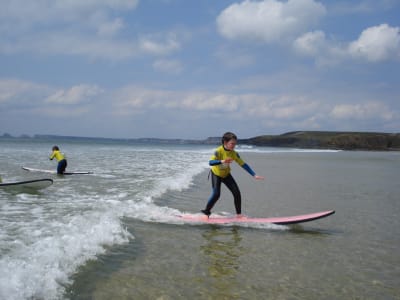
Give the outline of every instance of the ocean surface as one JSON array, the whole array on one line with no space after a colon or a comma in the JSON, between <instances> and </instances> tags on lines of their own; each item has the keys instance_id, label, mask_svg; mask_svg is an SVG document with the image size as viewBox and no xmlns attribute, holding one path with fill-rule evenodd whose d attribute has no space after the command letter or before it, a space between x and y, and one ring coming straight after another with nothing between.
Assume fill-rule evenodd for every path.
<instances>
[{"instance_id":1,"label":"ocean surface","mask_svg":"<svg viewBox=\"0 0 400 300\"><path fill-rule=\"evenodd\" d=\"M40 191L0 190L0 299L312 299L400 299L400 152L324 151L254 147L239 145L236 149L257 174L265 176L265 181L256 181L240 167L234 166L232 172L241 189L243 214L256 217L285 216L334 209L336 213L326 218L293 226L258 224L228 225L186 224L176 216L185 213L198 213L205 205L211 190L208 174L208 160L215 146L135 144L99 141L57 141L58 147L67 155L69 171L93 171L90 175L60 176L22 170L21 166L56 170L56 162L48 159L54 141L0 139L0 177L6 182L52 177L54 185ZM233 199L229 191L224 187L221 196L212 213L228 215L234 213Z\"/></svg>"}]
</instances>

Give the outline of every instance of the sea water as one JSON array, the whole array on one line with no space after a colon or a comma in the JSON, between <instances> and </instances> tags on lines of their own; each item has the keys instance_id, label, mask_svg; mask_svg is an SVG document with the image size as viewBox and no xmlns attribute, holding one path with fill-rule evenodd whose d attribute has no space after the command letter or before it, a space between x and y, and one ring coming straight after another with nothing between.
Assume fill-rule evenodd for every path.
<instances>
[{"instance_id":1,"label":"sea water","mask_svg":"<svg viewBox=\"0 0 400 300\"><path fill-rule=\"evenodd\" d=\"M24 171L21 166L45 169L56 169L56 162L47 160L54 141L22 140L0 140L0 174L4 182L52 177L54 185L38 192L0 191L0 299L274 299L400 299L399 215L400 211L398 181L400 158L399 152L358 152L288 149L241 146L237 148L241 155L265 180L261 182L253 180L245 171L233 166L233 172L242 190L244 212L249 215L263 217L306 213L335 208L336 215L300 226L256 225L231 226L187 225L175 216L184 213L196 213L204 207L210 192L210 183L207 179L209 158L215 146L201 145L169 145L95 141L56 141L68 157L68 171L93 171L91 175L58 176ZM217 204L214 213L229 214L235 212L229 191L222 189L223 195Z\"/></svg>"}]
</instances>

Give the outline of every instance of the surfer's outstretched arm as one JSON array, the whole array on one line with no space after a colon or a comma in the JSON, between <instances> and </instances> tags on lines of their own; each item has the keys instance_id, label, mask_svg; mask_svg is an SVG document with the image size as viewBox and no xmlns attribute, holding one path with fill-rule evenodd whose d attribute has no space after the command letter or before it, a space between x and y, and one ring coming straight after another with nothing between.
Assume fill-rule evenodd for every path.
<instances>
[{"instance_id":1,"label":"surfer's outstretched arm","mask_svg":"<svg viewBox=\"0 0 400 300\"><path fill-rule=\"evenodd\" d=\"M242 166L243 170L244 169L252 176L256 179L258 180L262 180L265 178L262 176L260 176L255 173L247 163L244 163Z\"/></svg>"}]
</instances>

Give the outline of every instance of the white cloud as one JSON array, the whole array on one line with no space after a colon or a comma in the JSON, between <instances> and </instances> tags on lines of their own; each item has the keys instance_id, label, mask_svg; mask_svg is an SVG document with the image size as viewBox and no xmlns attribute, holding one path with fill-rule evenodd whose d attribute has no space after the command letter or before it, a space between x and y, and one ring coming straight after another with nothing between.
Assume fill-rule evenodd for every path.
<instances>
[{"instance_id":1,"label":"white cloud","mask_svg":"<svg viewBox=\"0 0 400 300\"><path fill-rule=\"evenodd\" d=\"M331 65L351 59L358 59L367 62L375 63L384 61L400 59L400 27L391 27L385 23L380 25L367 28L362 32L357 40L340 45L337 41L327 38L324 32L320 31L308 32L298 37L293 43L293 48L298 54L314 58L319 65Z\"/></svg>"},{"instance_id":2,"label":"white cloud","mask_svg":"<svg viewBox=\"0 0 400 300\"><path fill-rule=\"evenodd\" d=\"M343 119L358 120L370 120L379 119L383 120L388 121L392 120L394 113L383 103L375 102L371 101L366 103L352 104L339 104L334 106L331 112L331 116L336 119L345 120Z\"/></svg>"},{"instance_id":3,"label":"white cloud","mask_svg":"<svg viewBox=\"0 0 400 300\"><path fill-rule=\"evenodd\" d=\"M196 113L201 112L212 115L228 114L224 117L226 120L235 119L242 119L240 120L266 118L276 120L298 120L307 119L320 109L321 105L318 101L312 100L305 97L293 95L285 95L277 97L273 97L255 93L241 94L201 92L197 91L180 92L176 92L165 90L149 90L132 87L127 87L117 92L115 96L112 96L114 100L113 104L116 114L131 115L158 110L165 112L169 110L176 111L184 111L188 113Z\"/></svg>"},{"instance_id":4,"label":"white cloud","mask_svg":"<svg viewBox=\"0 0 400 300\"><path fill-rule=\"evenodd\" d=\"M304 32L325 15L326 10L323 5L313 0L290 0L286 2L282 2L275 0L253 1L247 0L240 3L233 4L220 13L217 19L217 24L220 34L226 38L234 40L250 40L269 43L281 41L292 41L293 50L298 54L314 58L318 65L333 65L351 59L357 59L375 63L384 61L400 59L400 28L384 24L367 28L361 33L357 40L346 42L339 42L333 37L328 36L323 30ZM360 13L360 8L373 7L375 3L367 1L356 5L343 3L340 5L349 5ZM387 1L387 8L394 5L392 1ZM333 5L332 9L338 9L339 5Z\"/></svg>"},{"instance_id":5,"label":"white cloud","mask_svg":"<svg viewBox=\"0 0 400 300\"><path fill-rule=\"evenodd\" d=\"M179 50L181 46L178 35L170 33L164 35L148 36L140 38L139 41L113 39L112 28L107 35L104 30L100 35L69 31L43 32L28 36L20 37L19 39L6 42L0 42L0 52L11 53L28 51L40 54L75 55L84 56L93 59L122 60L137 57L142 54L146 55L165 56L170 54Z\"/></svg>"},{"instance_id":6,"label":"white cloud","mask_svg":"<svg viewBox=\"0 0 400 300\"><path fill-rule=\"evenodd\" d=\"M203 93L199 93L195 92L184 96L181 102L181 107L182 107L188 110L209 111L217 111L230 112L237 111L239 106L240 98L226 94L221 94Z\"/></svg>"},{"instance_id":7,"label":"white cloud","mask_svg":"<svg viewBox=\"0 0 400 300\"><path fill-rule=\"evenodd\" d=\"M364 59L371 62L376 62L394 59L400 59L400 27L391 27L386 24L381 24L381 25L368 28L363 31L358 39L350 44L348 50L353 57Z\"/></svg>"},{"instance_id":8,"label":"white cloud","mask_svg":"<svg viewBox=\"0 0 400 300\"><path fill-rule=\"evenodd\" d=\"M46 86L37 84L30 82L21 80L11 79L0 79L0 103L13 105L13 107L24 106L30 106L35 105L41 101L46 95L52 91L52 89Z\"/></svg>"},{"instance_id":9,"label":"white cloud","mask_svg":"<svg viewBox=\"0 0 400 300\"><path fill-rule=\"evenodd\" d=\"M126 33L132 33L124 18L128 11L136 8L139 0L90 0L86 1L74 0L67 1L55 0L30 1L16 0L6 0L0 13L0 52L9 54L24 53L66 55L75 55L88 57L91 59L122 60L136 57L140 54L161 56L168 55L180 49L180 39L185 38L185 32L173 32L150 34L127 36Z\"/></svg>"},{"instance_id":10,"label":"white cloud","mask_svg":"<svg viewBox=\"0 0 400 300\"><path fill-rule=\"evenodd\" d=\"M295 120L307 118L315 113L321 105L317 101L297 95L292 95L284 94L278 97L264 96L260 94L250 94L243 97L243 104L241 109L245 115L257 118L266 118L270 120L288 120L295 121Z\"/></svg>"},{"instance_id":11,"label":"white cloud","mask_svg":"<svg viewBox=\"0 0 400 300\"><path fill-rule=\"evenodd\" d=\"M8 115L25 116L29 116L29 119L46 116L53 117L57 116L64 117L80 116L86 113L95 111L97 106L90 102L104 92L98 86L92 85L80 85L74 86L68 89L55 90L54 88L32 82L12 79L0 79L0 112ZM0 119L5 117L1 116Z\"/></svg>"},{"instance_id":12,"label":"white cloud","mask_svg":"<svg viewBox=\"0 0 400 300\"><path fill-rule=\"evenodd\" d=\"M238 106L240 101L240 97L234 96L228 94L201 92L194 91L192 92L177 92L166 90L151 90L135 87L126 87L117 91L113 97L114 100L113 105L117 114L130 114L134 115L140 112L155 110L160 109L165 112L167 110L180 110L196 112L197 111L225 111L225 112L238 110Z\"/></svg>"},{"instance_id":13,"label":"white cloud","mask_svg":"<svg viewBox=\"0 0 400 300\"><path fill-rule=\"evenodd\" d=\"M124 23L122 19L121 18L117 18L113 20L112 21L103 23L98 26L98 35L103 36L112 36L116 34L118 32L124 27Z\"/></svg>"},{"instance_id":14,"label":"white cloud","mask_svg":"<svg viewBox=\"0 0 400 300\"><path fill-rule=\"evenodd\" d=\"M97 96L103 92L98 86L94 85L84 85L80 85L74 86L66 90L59 90L54 93L46 98L45 102L53 104L60 104L64 105L79 104L83 102L87 102L91 100L95 96Z\"/></svg>"},{"instance_id":15,"label":"white cloud","mask_svg":"<svg viewBox=\"0 0 400 300\"><path fill-rule=\"evenodd\" d=\"M0 110L1 114L14 114L20 116L29 116L28 118L33 120L38 116L59 116L63 117L72 116L76 116L91 112L97 109L97 103L90 103L103 93L102 89L95 85L81 85L73 86L67 89L61 89L57 90L51 87L26 81L7 79L9 80L0 80Z\"/></svg>"},{"instance_id":16,"label":"white cloud","mask_svg":"<svg viewBox=\"0 0 400 300\"><path fill-rule=\"evenodd\" d=\"M70 21L85 23L91 20L96 16L103 15L103 18L107 16L107 10L118 11L130 10L135 9L139 1L137 0L86 0L88 1L72 0L67 1L59 0L46 0L36 1L14 0L2 0L2 8L0 11L0 19L7 21L11 20L19 25L23 25L34 26L40 24L72 22Z\"/></svg>"},{"instance_id":17,"label":"white cloud","mask_svg":"<svg viewBox=\"0 0 400 300\"><path fill-rule=\"evenodd\" d=\"M4 103L11 102L17 97L21 97L24 93L31 92L34 87L35 86L31 83L19 80L9 79L5 79L7 80L0 80L0 103Z\"/></svg>"},{"instance_id":18,"label":"white cloud","mask_svg":"<svg viewBox=\"0 0 400 300\"><path fill-rule=\"evenodd\" d=\"M293 44L295 50L299 53L306 56L315 56L322 52L326 45L325 33L319 30L318 31L310 32L304 34L296 39Z\"/></svg>"},{"instance_id":19,"label":"white cloud","mask_svg":"<svg viewBox=\"0 0 400 300\"><path fill-rule=\"evenodd\" d=\"M347 50L344 46L333 40L328 39L323 31L317 30L318 31L308 32L302 35L295 39L292 45L294 50L297 54L315 59L316 64L319 66L330 66L338 64L349 56Z\"/></svg>"},{"instance_id":20,"label":"white cloud","mask_svg":"<svg viewBox=\"0 0 400 300\"><path fill-rule=\"evenodd\" d=\"M180 43L178 39L176 34L171 33L164 35L155 35L142 37L139 41L139 48L145 53L157 55L167 55L171 53L180 49Z\"/></svg>"},{"instance_id":21,"label":"white cloud","mask_svg":"<svg viewBox=\"0 0 400 300\"><path fill-rule=\"evenodd\" d=\"M140 97L142 112L154 114L161 111L166 114L175 113L177 118L181 113L195 117L201 114L204 118L212 120L222 118L227 122L247 122L251 120L260 124L264 124L268 128L273 129L277 127L295 129L301 128L314 129L326 128L327 125L336 128L341 128L345 120L350 128L366 128L367 124L373 123L382 126L393 123L396 118L396 112L392 111L387 105L376 101L354 104L332 104L317 100L307 94L283 94L276 96L255 93L243 94L192 92L182 92L158 91L156 96L149 90L146 97ZM132 113L138 111L133 109Z\"/></svg>"},{"instance_id":22,"label":"white cloud","mask_svg":"<svg viewBox=\"0 0 400 300\"><path fill-rule=\"evenodd\" d=\"M114 91L112 95L110 96L113 100L110 108L112 109L111 111L114 115L121 116L130 116L147 112L158 108L162 105L165 107L168 107L168 101L172 101L177 98L174 93L169 91L157 90L151 90L134 86L126 86Z\"/></svg>"},{"instance_id":23,"label":"white cloud","mask_svg":"<svg viewBox=\"0 0 400 300\"><path fill-rule=\"evenodd\" d=\"M180 128L189 121L193 121L193 126L205 126L205 130L211 130L205 125L224 122L244 127L255 126L262 131L289 130L331 128L354 128L360 129L367 128L368 124L377 124L377 130L387 127L392 131L398 119L398 110L378 101L362 102L366 95L358 95L358 102L354 104L348 103L336 104L330 99L319 100L321 95L297 91L278 93L268 92L252 93L208 92L195 90L179 91L164 89L153 89L134 86L128 86L112 91L107 92L97 85L87 85L83 84L60 89L28 82L15 80L0 80L0 121L6 115L25 116L31 120L48 118L50 126L60 118L76 118L77 124L90 124L98 121L99 116L108 120L114 124L127 122L136 126L152 127L155 120L166 118L175 122ZM332 91L323 91L328 94Z\"/></svg>"},{"instance_id":24,"label":"white cloud","mask_svg":"<svg viewBox=\"0 0 400 300\"><path fill-rule=\"evenodd\" d=\"M286 2L282 2L274 0L254 1L246 1L233 4L224 10L217 18L217 24L218 30L223 37L234 40L253 40L266 43L275 42L300 33L314 25L326 12L323 5L312 0L290 0Z\"/></svg>"}]
</instances>

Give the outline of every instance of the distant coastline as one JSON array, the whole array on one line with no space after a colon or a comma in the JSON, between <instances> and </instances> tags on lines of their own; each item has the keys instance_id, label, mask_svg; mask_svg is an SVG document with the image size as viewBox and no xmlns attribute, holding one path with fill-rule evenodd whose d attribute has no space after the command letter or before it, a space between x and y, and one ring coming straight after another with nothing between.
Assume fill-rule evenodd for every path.
<instances>
[{"instance_id":1,"label":"distant coastline","mask_svg":"<svg viewBox=\"0 0 400 300\"><path fill-rule=\"evenodd\" d=\"M293 132L289 132L281 135L265 135L252 138L245 140L249 144L254 145L276 147L288 147L312 149L324 149L347 150L359 150L382 151L400 151L400 133L359 132L341 132L319 131L297 131Z\"/></svg>"},{"instance_id":2,"label":"distant coastline","mask_svg":"<svg viewBox=\"0 0 400 300\"><path fill-rule=\"evenodd\" d=\"M243 144L259 146L278 147L313 149L357 150L380 151L400 151L400 133L359 132L341 132L319 131L295 131L277 135L264 135L243 139L239 139L238 143ZM55 141L60 140L81 141L123 142L128 144L133 143L173 144L219 145L220 141L220 137L209 137L203 140L185 139L138 138L132 138L128 139L116 138L81 137L71 136L47 135L37 134L33 136L23 135L15 137L7 133L0 135L0 139L21 139L44 140L50 140Z\"/></svg>"}]
</instances>

